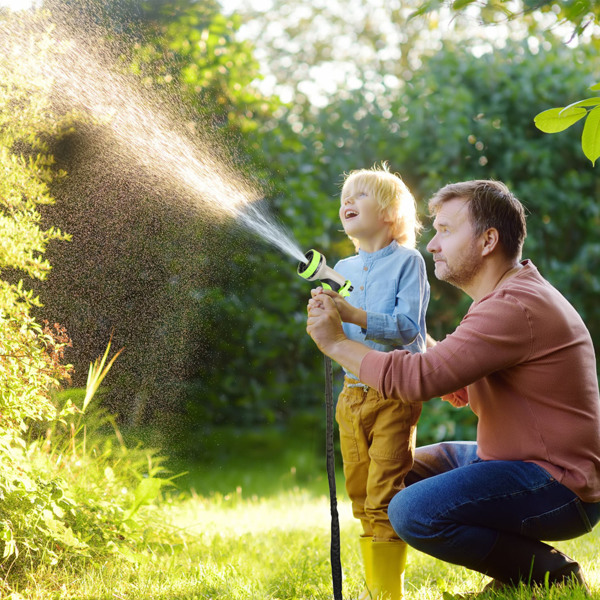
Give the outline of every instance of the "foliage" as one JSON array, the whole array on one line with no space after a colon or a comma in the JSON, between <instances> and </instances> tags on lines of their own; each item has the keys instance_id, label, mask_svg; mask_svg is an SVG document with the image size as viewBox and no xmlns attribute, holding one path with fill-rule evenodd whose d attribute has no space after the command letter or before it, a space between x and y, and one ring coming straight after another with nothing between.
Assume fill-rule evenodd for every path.
<instances>
[{"instance_id":1,"label":"foliage","mask_svg":"<svg viewBox=\"0 0 600 600\"><path fill-rule=\"evenodd\" d=\"M491 25L523 19L540 14L546 17L545 21L549 29L554 29L558 25L570 27L572 37L581 36L598 24L600 15L600 2L596 0L568 0L557 3L552 0L522 0L518 2L513 2L506 0L424 0L412 17L420 16L438 10L444 6L450 6L453 11L458 14L474 9L484 24ZM535 34L539 31L539 23L534 19L528 19L530 33Z\"/></svg>"},{"instance_id":2,"label":"foliage","mask_svg":"<svg viewBox=\"0 0 600 600\"><path fill-rule=\"evenodd\" d=\"M45 279L51 267L42 255L50 241L69 239L60 230L53 228L44 230L40 224L39 206L53 202L48 192L52 162L42 138L45 128L44 119L49 109L46 96L40 92L48 83L42 79L33 77L27 60L20 60L9 42L10 31L0 23L0 46L3 50L0 56L0 169L4 175L0 179L0 227L2 231L0 242L0 385L1 428L17 436L25 430L28 421L47 417L54 414L54 407L50 400L50 390L68 377L70 368L62 364L62 357L69 340L60 326L51 327L39 325L31 316L32 309L40 304L38 299L17 274L24 274L31 278ZM37 40L42 48L44 40ZM19 119L15 119L15 112L19 113Z\"/></svg>"},{"instance_id":3,"label":"foliage","mask_svg":"<svg viewBox=\"0 0 600 600\"><path fill-rule=\"evenodd\" d=\"M574 26L572 32L573 37L583 35L597 26L600 21L600 2L597 0L567 0L559 3L555 3L550 0L538 1L540 0L523 0L523 7L526 12L534 12L539 11L545 15L549 15L557 20L560 25ZM593 35L598 32L594 31Z\"/></svg>"},{"instance_id":4,"label":"foliage","mask_svg":"<svg viewBox=\"0 0 600 600\"><path fill-rule=\"evenodd\" d=\"M573 0L557 3L552 1L526 0L516 4L505 0L489 0L485 2L475 2L475 0L457 0L449 3L442 0L425 0L412 16L419 17L440 9L445 4L450 4L453 11L457 14L463 14L473 8L477 10L483 23L489 25L520 20L527 22L530 35L537 35L539 27L538 19L531 19L532 15L543 15L548 28L553 29L566 26L572 28L570 41L582 38L587 34L595 41L599 40L600 4L597 0ZM587 98L568 105L546 110L536 115L534 120L537 127L548 134L562 131L581 119L587 117L582 135L582 150L593 166L600 155L600 128L598 127L600 112L594 110L600 101L598 98ZM590 89L596 91L600 83Z\"/></svg>"},{"instance_id":5,"label":"foliage","mask_svg":"<svg viewBox=\"0 0 600 600\"><path fill-rule=\"evenodd\" d=\"M575 123L585 118L585 123L582 134L582 148L586 157L595 165L595 161L600 157L600 108L600 100L599 96L577 101L566 107L553 108L539 113L535 118L535 123L538 128L546 133L554 133L563 131ZM600 84L596 84L589 89L596 91L600 89Z\"/></svg>"},{"instance_id":6,"label":"foliage","mask_svg":"<svg viewBox=\"0 0 600 600\"><path fill-rule=\"evenodd\" d=\"M108 420L94 409L84 423L82 416L116 356L106 363L108 353L90 368L87 392L80 407L73 403L74 392L61 397L56 390L70 378L71 366L64 363L64 355L71 343L63 325L38 324L33 314L42 304L19 275L26 274L30 279L45 280L51 269L45 254L50 242L70 239L57 228L43 228L39 206L53 204L49 189L53 178L64 174L55 171L45 138L61 129L62 119L52 112L48 92L50 82L38 68L54 49L49 34L12 19L0 22L0 168L3 174L0 184L0 224L3 234L0 243L0 478L0 568L3 596L15 589L31 570L43 565L47 567L111 555L121 556L128 549L148 542L146 506L153 503L168 480L158 476L163 470L151 451L129 450L122 443L114 449L112 439L99 429ZM23 46L33 50L23 54Z\"/></svg>"},{"instance_id":7,"label":"foliage","mask_svg":"<svg viewBox=\"0 0 600 600\"><path fill-rule=\"evenodd\" d=\"M236 33L240 26L240 19L235 15L227 17L219 13L217 3L198 3L191 0L172 1L159 3L145 2L140 29L137 33L140 39L133 49L129 68L147 82L158 88L167 87L193 107L202 118L208 120L213 125L225 126L230 132L236 128L255 129L254 112L262 110L261 101L268 105L268 100L260 98L250 84L258 73L258 66L248 42L237 40ZM246 111L238 109L242 105L246 105Z\"/></svg>"},{"instance_id":8,"label":"foliage","mask_svg":"<svg viewBox=\"0 0 600 600\"><path fill-rule=\"evenodd\" d=\"M94 382L107 373L100 360L90 367L90 388L83 390L68 390L56 395L54 401L70 410L62 410L63 418L30 426L27 436L16 438L5 432L0 439L0 491L3 501L0 513L0 537L3 554L0 566L6 589L16 589L39 568L80 568L90 560L131 560L130 553L160 544L164 529L160 522L153 522L152 510L164 487L171 483L154 451L138 447L127 448L112 418L90 402L93 396ZM149 523L153 523L153 531L148 530Z\"/></svg>"},{"instance_id":9,"label":"foliage","mask_svg":"<svg viewBox=\"0 0 600 600\"><path fill-rule=\"evenodd\" d=\"M127 556L131 548L139 548L158 541L146 531L150 514L144 507L154 503L169 480L160 476L164 470L152 451L138 448L127 448L116 429L118 442L115 446L115 433L110 434L112 419L95 407L84 416L79 407L69 419L48 423L46 430L34 427L18 452L11 451L12 467L18 478L3 464L1 489L5 500L2 508L4 551L2 567L5 575L13 584L22 580L28 570L53 565L80 565L90 559L97 560L111 556L116 558ZM76 392L68 391L58 396L57 401L71 405ZM161 525L155 523L155 534L160 537Z\"/></svg>"}]
</instances>

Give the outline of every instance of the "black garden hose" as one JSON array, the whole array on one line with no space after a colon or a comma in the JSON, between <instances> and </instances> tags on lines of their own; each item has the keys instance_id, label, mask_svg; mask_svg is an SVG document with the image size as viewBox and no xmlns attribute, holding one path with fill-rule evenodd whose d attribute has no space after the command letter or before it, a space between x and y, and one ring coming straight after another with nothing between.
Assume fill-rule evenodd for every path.
<instances>
[{"instance_id":1,"label":"black garden hose","mask_svg":"<svg viewBox=\"0 0 600 600\"><path fill-rule=\"evenodd\" d=\"M333 591L334 600L342 600L342 574L340 554L340 531L337 507L337 501L335 471L334 438L334 418L333 403L332 362L330 358L325 355L325 388L326 410L326 445L327 469L330 497L331 527L331 533L330 556L332 573Z\"/></svg>"}]
</instances>

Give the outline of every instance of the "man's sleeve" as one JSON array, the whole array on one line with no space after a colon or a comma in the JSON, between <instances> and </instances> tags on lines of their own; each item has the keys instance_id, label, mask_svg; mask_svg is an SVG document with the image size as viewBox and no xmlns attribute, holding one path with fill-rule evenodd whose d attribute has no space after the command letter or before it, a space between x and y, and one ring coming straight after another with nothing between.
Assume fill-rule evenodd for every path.
<instances>
[{"instance_id":1,"label":"man's sleeve","mask_svg":"<svg viewBox=\"0 0 600 600\"><path fill-rule=\"evenodd\" d=\"M453 393L490 374L514 365L526 359L532 351L532 331L526 310L516 298L506 293L498 293L473 305L456 330L423 354L414 354L401 350L384 353L371 350L362 360L359 380L377 389L387 398L397 398L407 402L420 402Z\"/></svg>"}]
</instances>

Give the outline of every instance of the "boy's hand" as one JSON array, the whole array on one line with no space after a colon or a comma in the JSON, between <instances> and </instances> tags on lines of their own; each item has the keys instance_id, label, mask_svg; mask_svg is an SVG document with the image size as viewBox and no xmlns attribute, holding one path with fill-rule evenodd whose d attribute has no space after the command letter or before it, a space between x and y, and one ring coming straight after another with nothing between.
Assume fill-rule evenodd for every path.
<instances>
[{"instance_id":1,"label":"boy's hand","mask_svg":"<svg viewBox=\"0 0 600 600\"><path fill-rule=\"evenodd\" d=\"M324 294L332 298L338 310L340 317L343 322L356 324L365 329L367 326L367 313L363 310L352 306L346 299L336 292L319 288L316 289L321 289L320 293Z\"/></svg>"}]
</instances>

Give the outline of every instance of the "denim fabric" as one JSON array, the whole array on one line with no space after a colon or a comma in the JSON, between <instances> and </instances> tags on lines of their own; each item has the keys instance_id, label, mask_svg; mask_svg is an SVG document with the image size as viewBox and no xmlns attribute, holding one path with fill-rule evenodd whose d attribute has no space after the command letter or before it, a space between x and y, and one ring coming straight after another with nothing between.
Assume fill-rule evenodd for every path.
<instances>
[{"instance_id":1,"label":"denim fabric","mask_svg":"<svg viewBox=\"0 0 600 600\"><path fill-rule=\"evenodd\" d=\"M425 351L426 328L425 317L430 295L424 259L417 250L404 247L394 241L389 245L378 251L371 253L359 250L358 254L340 261L335 265L334 269L351 282L354 288L347 300L351 305L361 308L367 312L367 326L366 330L355 324L343 323L344 331L349 339L359 341L376 350L387 351L404 347L412 352L421 352Z\"/></svg>"},{"instance_id":2,"label":"denim fabric","mask_svg":"<svg viewBox=\"0 0 600 600\"><path fill-rule=\"evenodd\" d=\"M398 535L414 548L445 561L474 568L490 553L501 531L538 540L563 540L573 538L589 532L600 519L600 503L584 503L570 490L558 482L544 469L533 463L517 461L482 461L476 456L476 442L448 442L416 449L414 467L404 480L407 487L393 498L388 509L389 519Z\"/></svg>"}]
</instances>

